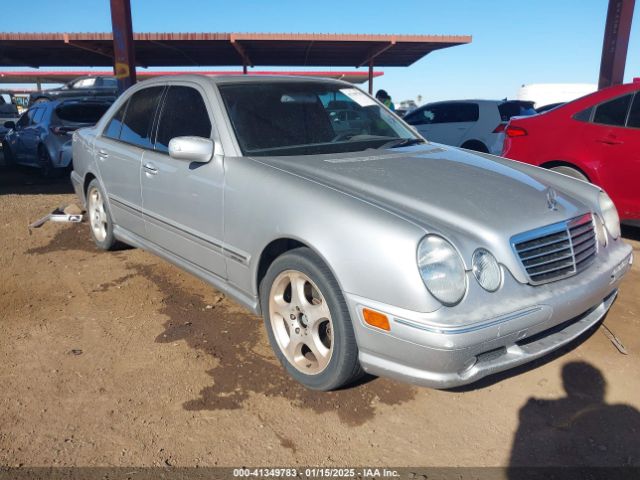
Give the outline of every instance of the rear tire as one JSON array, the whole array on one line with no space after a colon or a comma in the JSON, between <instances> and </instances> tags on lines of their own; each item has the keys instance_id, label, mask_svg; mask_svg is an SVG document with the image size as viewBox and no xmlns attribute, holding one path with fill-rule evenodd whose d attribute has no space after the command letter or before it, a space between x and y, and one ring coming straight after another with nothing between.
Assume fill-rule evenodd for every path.
<instances>
[{"instance_id":1,"label":"rear tire","mask_svg":"<svg viewBox=\"0 0 640 480\"><path fill-rule=\"evenodd\" d=\"M578 170L569 166L561 165L559 166L551 167L550 170L563 174L567 176L581 180L590 183L588 177Z\"/></svg>"},{"instance_id":2,"label":"rear tire","mask_svg":"<svg viewBox=\"0 0 640 480\"><path fill-rule=\"evenodd\" d=\"M87 214L89 218L90 230L95 243L101 249L106 251L116 249L118 243L113 234L113 221L106 200L106 196L102 190L98 181L95 179L90 182L86 193L87 205Z\"/></svg>"},{"instance_id":3,"label":"rear tire","mask_svg":"<svg viewBox=\"0 0 640 480\"><path fill-rule=\"evenodd\" d=\"M54 177L57 172L53 164L47 149L43 146L38 147L38 167L39 165L41 175L46 178L50 178Z\"/></svg>"},{"instance_id":4,"label":"rear tire","mask_svg":"<svg viewBox=\"0 0 640 480\"><path fill-rule=\"evenodd\" d=\"M268 337L275 354L288 373L296 380L311 389L325 391L334 390L352 383L364 375L358 359L358 349L349 312L339 286L332 273L319 256L307 247L301 247L283 254L272 263L260 285L260 302Z\"/></svg>"}]
</instances>

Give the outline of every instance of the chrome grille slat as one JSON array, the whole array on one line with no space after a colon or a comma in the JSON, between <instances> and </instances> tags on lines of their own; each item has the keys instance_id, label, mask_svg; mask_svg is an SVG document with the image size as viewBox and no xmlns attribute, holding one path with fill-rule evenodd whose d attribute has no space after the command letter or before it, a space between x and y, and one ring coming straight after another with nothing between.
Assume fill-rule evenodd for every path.
<instances>
[{"instance_id":1,"label":"chrome grille slat","mask_svg":"<svg viewBox=\"0 0 640 480\"><path fill-rule=\"evenodd\" d=\"M553 244L563 240L567 240L566 230L561 232L558 232L552 236L555 236L562 235L561 239L554 239L541 244L535 245L530 247L519 249L521 248L517 248L519 253L523 253L537 248L541 248L545 246ZM544 237L551 237L551 235L548 235Z\"/></svg>"},{"instance_id":2,"label":"chrome grille slat","mask_svg":"<svg viewBox=\"0 0 640 480\"><path fill-rule=\"evenodd\" d=\"M524 263L528 270L529 269L547 264L566 259L571 259L573 254L569 253L562 256L553 258L548 260L531 264Z\"/></svg>"},{"instance_id":3,"label":"chrome grille slat","mask_svg":"<svg viewBox=\"0 0 640 480\"><path fill-rule=\"evenodd\" d=\"M538 253L526 256L520 256L523 261L534 259L542 256L549 255L563 250L567 250L571 248L571 246L568 237L567 239L557 244L552 244L558 246L551 249L548 249ZM552 245L547 245L548 248ZM560 244L562 245L557 245ZM547 247L542 247L545 248Z\"/></svg>"},{"instance_id":4,"label":"chrome grille slat","mask_svg":"<svg viewBox=\"0 0 640 480\"><path fill-rule=\"evenodd\" d=\"M511 240L513 248L528 276L531 284L537 285L572 276L586 269L593 261L597 253L598 248L592 214L586 214L579 217L514 236Z\"/></svg>"}]
</instances>

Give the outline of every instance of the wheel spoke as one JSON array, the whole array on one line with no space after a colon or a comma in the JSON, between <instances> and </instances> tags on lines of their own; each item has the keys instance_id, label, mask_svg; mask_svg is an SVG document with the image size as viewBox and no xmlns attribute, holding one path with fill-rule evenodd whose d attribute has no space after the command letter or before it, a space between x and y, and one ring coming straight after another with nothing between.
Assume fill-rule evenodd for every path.
<instances>
[{"instance_id":1,"label":"wheel spoke","mask_svg":"<svg viewBox=\"0 0 640 480\"><path fill-rule=\"evenodd\" d=\"M318 299L314 299L320 302L316 304L309 304L305 307L305 311L308 321L310 327L314 325L317 322L323 319L330 319L330 312L327 305L325 301Z\"/></svg>"},{"instance_id":2,"label":"wheel spoke","mask_svg":"<svg viewBox=\"0 0 640 480\"><path fill-rule=\"evenodd\" d=\"M301 275L298 274L289 276L291 283L291 302L292 306L305 307L309 304L306 299L304 290L306 281Z\"/></svg>"},{"instance_id":3,"label":"wheel spoke","mask_svg":"<svg viewBox=\"0 0 640 480\"><path fill-rule=\"evenodd\" d=\"M328 362L330 357L331 350L326 347L322 342L317 332L311 335L311 340L308 342L306 344L316 358L318 365L319 370L325 367Z\"/></svg>"}]
</instances>

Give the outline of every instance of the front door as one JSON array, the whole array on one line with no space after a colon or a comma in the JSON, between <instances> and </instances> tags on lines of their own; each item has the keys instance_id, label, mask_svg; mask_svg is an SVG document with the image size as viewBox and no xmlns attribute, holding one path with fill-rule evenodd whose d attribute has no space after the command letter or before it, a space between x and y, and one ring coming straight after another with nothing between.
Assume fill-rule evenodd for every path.
<instances>
[{"instance_id":1,"label":"front door","mask_svg":"<svg viewBox=\"0 0 640 480\"><path fill-rule=\"evenodd\" d=\"M584 130L588 144L592 145L592 153L600 162L600 174L602 186L611 197L622 218L640 218L640 190L638 186L640 175L640 96L636 93L618 97L595 107L592 122L584 125Z\"/></svg>"},{"instance_id":2,"label":"front door","mask_svg":"<svg viewBox=\"0 0 640 480\"><path fill-rule=\"evenodd\" d=\"M201 268L222 278L226 278L226 267L222 249L223 227L223 201L224 171L222 158L214 158L208 163L198 163L175 159L168 155L169 140L181 136L192 136L212 138L212 117L208 108L205 93L193 84L176 84L168 87L158 120L156 141L153 150L146 150L143 155L141 180L143 209L146 228L146 238L153 243L184 261Z\"/></svg>"}]
</instances>

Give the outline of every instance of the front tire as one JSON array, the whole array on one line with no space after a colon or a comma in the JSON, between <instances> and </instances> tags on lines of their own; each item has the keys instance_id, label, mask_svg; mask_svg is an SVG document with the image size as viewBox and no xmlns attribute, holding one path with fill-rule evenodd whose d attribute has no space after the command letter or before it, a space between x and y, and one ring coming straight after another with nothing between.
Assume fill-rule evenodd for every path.
<instances>
[{"instance_id":1,"label":"front tire","mask_svg":"<svg viewBox=\"0 0 640 480\"><path fill-rule=\"evenodd\" d=\"M106 197L101 188L96 178L89 183L86 194L87 202L87 209L92 237L98 248L106 251L115 249L117 245L117 241L113 234L113 223L111 215L106 202Z\"/></svg>"},{"instance_id":2,"label":"front tire","mask_svg":"<svg viewBox=\"0 0 640 480\"><path fill-rule=\"evenodd\" d=\"M260 296L261 306L270 343L281 364L294 379L311 389L325 391L337 389L353 382L362 376L363 372L358 360L358 350L351 320L344 298L337 282L329 269L318 255L308 248L302 247L290 251L277 258L270 266L260 285Z\"/></svg>"}]
</instances>

